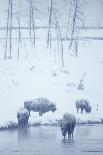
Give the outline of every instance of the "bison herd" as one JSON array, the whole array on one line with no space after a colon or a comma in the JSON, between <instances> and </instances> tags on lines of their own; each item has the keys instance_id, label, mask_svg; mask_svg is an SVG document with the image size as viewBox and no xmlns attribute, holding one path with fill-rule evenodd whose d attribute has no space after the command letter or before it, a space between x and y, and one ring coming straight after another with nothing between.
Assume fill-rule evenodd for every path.
<instances>
[{"instance_id":1,"label":"bison herd","mask_svg":"<svg viewBox=\"0 0 103 155\"><path fill-rule=\"evenodd\" d=\"M46 113L50 111L52 111L54 113L57 109L55 104L48 99L44 97L39 97L41 98L37 98L32 100L28 100L24 101L24 107L20 108L18 112L17 111L17 115L18 123L19 127L25 127L27 126L30 115L30 113L31 111L36 112L38 112L40 116L41 116ZM64 138L65 138L68 133L68 138L73 138L73 133L76 123L76 117L72 114L68 113L64 113L62 120L60 120L60 125L62 134ZM85 109L86 114L91 112L91 107L89 101L85 99L80 99L75 102L76 110L77 108L77 112L78 114L80 108L81 111L81 115Z\"/></svg>"}]
</instances>

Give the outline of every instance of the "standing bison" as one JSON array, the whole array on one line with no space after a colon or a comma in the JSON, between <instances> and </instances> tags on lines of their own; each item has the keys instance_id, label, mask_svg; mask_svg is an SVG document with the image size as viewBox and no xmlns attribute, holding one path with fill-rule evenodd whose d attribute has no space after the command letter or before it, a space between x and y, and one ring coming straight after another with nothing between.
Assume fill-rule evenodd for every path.
<instances>
[{"instance_id":1,"label":"standing bison","mask_svg":"<svg viewBox=\"0 0 103 155\"><path fill-rule=\"evenodd\" d=\"M29 115L30 115L30 111L39 112L40 117L41 116L45 113L50 111L55 112L56 110L56 105L54 104L46 98L40 97L41 98L37 98L32 100L28 100L24 102L24 108L25 108L29 111Z\"/></svg>"},{"instance_id":2,"label":"standing bison","mask_svg":"<svg viewBox=\"0 0 103 155\"><path fill-rule=\"evenodd\" d=\"M61 127L62 135L64 136L64 140L67 133L68 133L68 138L72 139L71 138L73 139L73 133L76 123L76 117L73 115L69 113L65 113L63 116L63 118L60 125Z\"/></svg>"},{"instance_id":3,"label":"standing bison","mask_svg":"<svg viewBox=\"0 0 103 155\"><path fill-rule=\"evenodd\" d=\"M75 102L77 111L77 114L80 108L81 110L81 115L83 112L84 109L86 113L90 113L91 111L91 107L89 101L85 99L82 99L78 100Z\"/></svg>"},{"instance_id":4,"label":"standing bison","mask_svg":"<svg viewBox=\"0 0 103 155\"><path fill-rule=\"evenodd\" d=\"M22 108L21 107L17 113L18 125L21 127L26 127L28 123L29 115L29 114L28 110L23 107Z\"/></svg>"}]
</instances>

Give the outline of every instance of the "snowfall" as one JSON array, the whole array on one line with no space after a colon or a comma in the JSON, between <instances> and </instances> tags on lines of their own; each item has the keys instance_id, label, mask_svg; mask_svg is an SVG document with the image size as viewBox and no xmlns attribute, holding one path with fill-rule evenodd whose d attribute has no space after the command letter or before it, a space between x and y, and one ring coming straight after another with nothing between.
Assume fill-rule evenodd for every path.
<instances>
[{"instance_id":1,"label":"snowfall","mask_svg":"<svg viewBox=\"0 0 103 155\"><path fill-rule=\"evenodd\" d=\"M34 124L50 124L52 125L57 123L59 119L61 119L64 113L67 112L74 114L77 118L77 122L81 123L94 122L101 122L103 119L103 45L102 41L92 40L94 41L80 41L78 51L78 56L74 56L68 52L65 47L64 51L64 67L63 67L59 57L54 56L54 54L50 54L45 47L39 48L41 47L36 48L37 56L34 58L33 56L29 57L27 53L23 55L23 52L25 52L25 48L23 49L21 58L18 61L16 58L12 59L6 59L0 58L0 128L4 128L10 126L10 124L17 124L17 112L19 108L24 106L24 100L29 99L33 99L39 97L46 97L52 101L56 104L57 110L55 113L50 112L46 113L41 117L37 112L32 112L29 120L29 124L33 125ZM77 114L75 105L75 101L82 98L88 99L90 102L93 111L89 114L83 113L82 115L80 112ZM78 90L78 85L82 76L85 72L85 75L83 81L83 90ZM98 111L97 108L97 103L98 105Z\"/></svg>"}]
</instances>

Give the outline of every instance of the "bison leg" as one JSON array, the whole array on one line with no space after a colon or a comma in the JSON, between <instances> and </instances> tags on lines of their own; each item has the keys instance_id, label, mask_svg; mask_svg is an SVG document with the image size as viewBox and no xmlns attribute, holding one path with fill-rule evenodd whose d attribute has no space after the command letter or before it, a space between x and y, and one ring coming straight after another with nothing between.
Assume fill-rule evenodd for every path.
<instances>
[{"instance_id":1,"label":"bison leg","mask_svg":"<svg viewBox=\"0 0 103 155\"><path fill-rule=\"evenodd\" d=\"M79 109L78 107L77 110L77 114L79 110Z\"/></svg>"},{"instance_id":2,"label":"bison leg","mask_svg":"<svg viewBox=\"0 0 103 155\"><path fill-rule=\"evenodd\" d=\"M69 131L68 135L68 139L73 139L73 131L71 134Z\"/></svg>"},{"instance_id":3,"label":"bison leg","mask_svg":"<svg viewBox=\"0 0 103 155\"><path fill-rule=\"evenodd\" d=\"M29 116L31 116L30 113L30 109L27 109L29 113Z\"/></svg>"},{"instance_id":4,"label":"bison leg","mask_svg":"<svg viewBox=\"0 0 103 155\"><path fill-rule=\"evenodd\" d=\"M83 108L81 108L81 115L83 112Z\"/></svg>"},{"instance_id":5,"label":"bison leg","mask_svg":"<svg viewBox=\"0 0 103 155\"><path fill-rule=\"evenodd\" d=\"M28 111L29 112L29 116L31 116L30 113L30 108L26 108Z\"/></svg>"},{"instance_id":6,"label":"bison leg","mask_svg":"<svg viewBox=\"0 0 103 155\"><path fill-rule=\"evenodd\" d=\"M73 139L73 131L71 134L71 139Z\"/></svg>"},{"instance_id":7,"label":"bison leg","mask_svg":"<svg viewBox=\"0 0 103 155\"><path fill-rule=\"evenodd\" d=\"M71 135L69 130L68 133L68 139L71 139Z\"/></svg>"},{"instance_id":8,"label":"bison leg","mask_svg":"<svg viewBox=\"0 0 103 155\"><path fill-rule=\"evenodd\" d=\"M70 134L68 134L68 139L70 139Z\"/></svg>"}]
</instances>

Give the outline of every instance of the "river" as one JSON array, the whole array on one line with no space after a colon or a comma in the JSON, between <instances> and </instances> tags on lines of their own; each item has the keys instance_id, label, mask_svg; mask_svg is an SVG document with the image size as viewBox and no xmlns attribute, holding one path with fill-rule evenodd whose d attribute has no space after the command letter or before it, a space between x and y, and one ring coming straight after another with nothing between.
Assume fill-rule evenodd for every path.
<instances>
[{"instance_id":1,"label":"river","mask_svg":"<svg viewBox=\"0 0 103 155\"><path fill-rule=\"evenodd\" d=\"M81 126L77 126L75 127L74 136L73 140L68 140L68 138L64 139L62 138L60 127L54 126L42 126L30 127L26 129L18 129L12 130L12 129L1 131L0 132L0 155L70 155L78 155L87 154L103 155L103 125L91 125L93 126L88 125L85 125Z\"/></svg>"}]
</instances>

